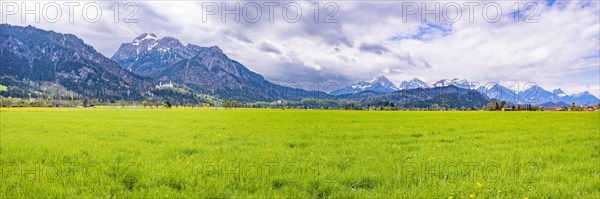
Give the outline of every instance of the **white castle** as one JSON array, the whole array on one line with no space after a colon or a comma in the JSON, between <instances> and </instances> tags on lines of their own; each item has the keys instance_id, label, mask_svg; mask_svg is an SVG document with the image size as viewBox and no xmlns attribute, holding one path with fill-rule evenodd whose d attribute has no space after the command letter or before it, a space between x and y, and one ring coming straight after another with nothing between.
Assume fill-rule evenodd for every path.
<instances>
[{"instance_id":1,"label":"white castle","mask_svg":"<svg viewBox=\"0 0 600 199\"><path fill-rule=\"evenodd\" d=\"M173 88L174 86L172 82L170 80L168 84L164 83L166 84L164 84L161 82L158 83L160 84L154 87L158 89L165 88Z\"/></svg>"}]
</instances>

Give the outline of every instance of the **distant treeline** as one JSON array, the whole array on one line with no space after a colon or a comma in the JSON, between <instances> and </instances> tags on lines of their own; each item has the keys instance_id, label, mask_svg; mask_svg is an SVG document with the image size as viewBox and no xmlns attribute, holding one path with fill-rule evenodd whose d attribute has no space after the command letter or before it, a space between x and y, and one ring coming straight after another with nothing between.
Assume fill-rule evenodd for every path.
<instances>
[{"instance_id":1,"label":"distant treeline","mask_svg":"<svg viewBox=\"0 0 600 199\"><path fill-rule=\"evenodd\" d=\"M259 108L282 109L296 109L351 110L381 110L385 111L400 110L423 111L478 111L482 110L487 111L541 111L545 110L560 111L579 111L600 110L600 104L592 107L585 107L572 104L571 107L544 107L528 104L512 104L505 101L491 100L488 104L481 107L448 107L437 104L433 104L426 106L416 106L398 105L392 101L382 101L365 103L360 101L344 100L317 99L311 98L298 101L288 101L280 100L273 102L259 102L245 103L232 100L223 100L207 99L203 102L183 100L167 100L159 99L137 100L118 100L96 99L79 99L25 98L0 97L0 107L4 107L8 108L15 107L87 107L104 106L154 108L205 107L240 108Z\"/></svg>"}]
</instances>

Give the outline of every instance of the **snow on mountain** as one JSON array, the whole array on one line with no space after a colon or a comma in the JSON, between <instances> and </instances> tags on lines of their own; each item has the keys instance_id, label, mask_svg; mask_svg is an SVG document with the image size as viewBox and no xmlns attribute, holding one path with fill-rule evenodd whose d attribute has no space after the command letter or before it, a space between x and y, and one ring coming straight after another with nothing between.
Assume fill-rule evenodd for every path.
<instances>
[{"instance_id":1,"label":"snow on mountain","mask_svg":"<svg viewBox=\"0 0 600 199\"><path fill-rule=\"evenodd\" d=\"M559 87L558 89L554 89L552 92L553 94L559 97L563 97L568 95L561 89Z\"/></svg>"},{"instance_id":2,"label":"snow on mountain","mask_svg":"<svg viewBox=\"0 0 600 199\"><path fill-rule=\"evenodd\" d=\"M417 78L414 78L409 81L404 81L397 87L401 90L404 90L420 88L430 88L431 86L430 84L421 80Z\"/></svg>"},{"instance_id":3,"label":"snow on mountain","mask_svg":"<svg viewBox=\"0 0 600 199\"><path fill-rule=\"evenodd\" d=\"M390 93L399 90L397 86L386 77L384 76L380 76L368 81L361 81L355 84L330 92L330 94L335 95L354 94L365 91L372 91L384 93Z\"/></svg>"},{"instance_id":4,"label":"snow on mountain","mask_svg":"<svg viewBox=\"0 0 600 199\"><path fill-rule=\"evenodd\" d=\"M480 93L484 94L489 97L487 98L493 99L497 99L503 101L513 102L514 103L518 101L518 94L516 93L512 90L500 85L496 83L494 84L490 84L483 86L482 86L477 89Z\"/></svg>"},{"instance_id":5,"label":"snow on mountain","mask_svg":"<svg viewBox=\"0 0 600 199\"><path fill-rule=\"evenodd\" d=\"M433 84L434 87L443 87L453 85L460 88L469 89L473 88L473 86L467 81L468 80L455 78L450 80L448 79L443 79Z\"/></svg>"},{"instance_id":6,"label":"snow on mountain","mask_svg":"<svg viewBox=\"0 0 600 199\"><path fill-rule=\"evenodd\" d=\"M263 76L252 71L239 62L231 59L217 46L203 47L192 44L183 45L178 39L171 37L157 38L155 34L145 33L127 43L123 43L117 52L111 58L122 67L136 74L149 77L159 82L169 82L200 93L205 93L225 99L234 99L238 101L260 101L289 100L299 100L304 98L327 95L318 91L310 91L277 85L265 80Z\"/></svg>"},{"instance_id":7,"label":"snow on mountain","mask_svg":"<svg viewBox=\"0 0 600 199\"><path fill-rule=\"evenodd\" d=\"M139 36L130 43L135 46L139 46L142 42L148 41L152 42L156 40L157 40L157 38L155 34L151 33L145 33Z\"/></svg>"},{"instance_id":8,"label":"snow on mountain","mask_svg":"<svg viewBox=\"0 0 600 199\"><path fill-rule=\"evenodd\" d=\"M546 90L539 86L535 85L530 86L522 92L516 92L498 84L493 84L490 88L488 85L479 87L477 91L488 96L491 99L495 99L512 103L529 104L547 104L564 103L568 104L575 103L578 105L591 105L598 104L599 100L588 92L584 92L579 94L568 95L561 89L555 89L551 92Z\"/></svg>"},{"instance_id":9,"label":"snow on mountain","mask_svg":"<svg viewBox=\"0 0 600 199\"><path fill-rule=\"evenodd\" d=\"M389 93L400 90L405 90L421 88L443 87L453 85L462 88L468 89L473 86L466 80L455 79L449 80L445 79L437 82L433 86L430 84L417 78L414 78L408 81L404 81L399 84L401 85L396 85L384 76L379 76L369 81L361 81L357 83L344 88L332 91L330 94L334 95L353 94L358 93L364 91L372 91L385 93Z\"/></svg>"},{"instance_id":10,"label":"snow on mountain","mask_svg":"<svg viewBox=\"0 0 600 199\"><path fill-rule=\"evenodd\" d=\"M464 79L443 79L432 84L423 81L417 78L414 78L408 81L403 81L396 86L384 76L380 76L370 81L362 81L347 87L330 92L331 95L353 94L365 91L372 91L388 93L400 90L407 90L421 88L444 87L453 85L459 88L468 89L474 89L490 98L515 104L533 104L556 103L565 103L569 104L573 103L585 105L592 105L600 103L597 97L587 92L571 95L567 94L559 88L550 92L537 85L532 84L525 87L525 90L519 92L496 83L483 85L476 88L474 84Z\"/></svg>"},{"instance_id":11,"label":"snow on mountain","mask_svg":"<svg viewBox=\"0 0 600 199\"><path fill-rule=\"evenodd\" d=\"M555 99L555 95L551 92L546 90L539 86L535 85L534 85L529 88L519 93L518 93L520 98L523 99L519 102L521 103L532 104L540 104L548 102L553 102Z\"/></svg>"},{"instance_id":12,"label":"snow on mountain","mask_svg":"<svg viewBox=\"0 0 600 199\"><path fill-rule=\"evenodd\" d=\"M144 33L133 40L129 43L122 44L116 53L110 58L126 69L135 73L147 76L152 76L165 70L167 66L186 59L189 59L198 54L204 48L189 44L185 47L178 39L171 37L158 38L155 34L149 33Z\"/></svg>"},{"instance_id":13,"label":"snow on mountain","mask_svg":"<svg viewBox=\"0 0 600 199\"><path fill-rule=\"evenodd\" d=\"M596 105L600 103L600 101L598 98L587 91L578 94L568 95L561 97L560 96L560 100L569 104L571 103L575 103L577 105Z\"/></svg>"}]
</instances>

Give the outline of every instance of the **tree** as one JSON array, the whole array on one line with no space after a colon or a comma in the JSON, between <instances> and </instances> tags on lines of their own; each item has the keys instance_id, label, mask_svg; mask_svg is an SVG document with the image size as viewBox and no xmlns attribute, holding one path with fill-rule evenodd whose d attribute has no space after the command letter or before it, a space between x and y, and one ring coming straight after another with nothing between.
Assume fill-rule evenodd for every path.
<instances>
[{"instance_id":1,"label":"tree","mask_svg":"<svg viewBox=\"0 0 600 199\"><path fill-rule=\"evenodd\" d=\"M571 111L575 111L576 110L576 106L574 102L571 104Z\"/></svg>"},{"instance_id":2,"label":"tree","mask_svg":"<svg viewBox=\"0 0 600 199\"><path fill-rule=\"evenodd\" d=\"M87 98L83 100L83 107L88 107L89 105L89 101Z\"/></svg>"},{"instance_id":3,"label":"tree","mask_svg":"<svg viewBox=\"0 0 600 199\"><path fill-rule=\"evenodd\" d=\"M46 100L42 98L38 98L37 100L36 98L36 103L38 107L47 107L48 105L47 101Z\"/></svg>"},{"instance_id":4,"label":"tree","mask_svg":"<svg viewBox=\"0 0 600 199\"><path fill-rule=\"evenodd\" d=\"M492 101L491 103L490 101L486 107L487 107L487 110L492 111L498 110L499 106L497 101Z\"/></svg>"},{"instance_id":5,"label":"tree","mask_svg":"<svg viewBox=\"0 0 600 199\"><path fill-rule=\"evenodd\" d=\"M231 105L230 104L226 99L225 101L221 102L221 106L225 108L227 108Z\"/></svg>"},{"instance_id":6,"label":"tree","mask_svg":"<svg viewBox=\"0 0 600 199\"><path fill-rule=\"evenodd\" d=\"M148 102L147 101L143 101L142 103L142 107L145 108L148 106Z\"/></svg>"},{"instance_id":7,"label":"tree","mask_svg":"<svg viewBox=\"0 0 600 199\"><path fill-rule=\"evenodd\" d=\"M227 108L237 108L242 106L242 104L233 100L225 100L221 103L222 107ZM279 103L278 107L280 107L281 104Z\"/></svg>"},{"instance_id":8,"label":"tree","mask_svg":"<svg viewBox=\"0 0 600 199\"><path fill-rule=\"evenodd\" d=\"M163 103L163 107L167 108L171 108L172 105L171 104L169 101L164 101Z\"/></svg>"},{"instance_id":9,"label":"tree","mask_svg":"<svg viewBox=\"0 0 600 199\"><path fill-rule=\"evenodd\" d=\"M11 97L7 97L9 98L4 98L4 100L3 104L8 108L10 108L12 106L13 102Z\"/></svg>"}]
</instances>

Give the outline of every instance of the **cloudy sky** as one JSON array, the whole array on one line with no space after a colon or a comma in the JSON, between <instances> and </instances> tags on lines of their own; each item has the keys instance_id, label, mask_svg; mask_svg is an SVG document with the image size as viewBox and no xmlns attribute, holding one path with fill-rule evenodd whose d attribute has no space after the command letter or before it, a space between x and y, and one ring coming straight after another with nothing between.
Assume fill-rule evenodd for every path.
<instances>
[{"instance_id":1,"label":"cloudy sky","mask_svg":"<svg viewBox=\"0 0 600 199\"><path fill-rule=\"evenodd\" d=\"M416 77L431 83L446 78L459 78L482 84L497 82L516 90L521 90L530 81L549 90L560 87L568 93L578 93L587 90L600 97L600 4L596 1L540 1L372 1L261 1L239 1L239 13L234 15L236 2L228 0L225 5L218 1L131 1L131 5L119 2L119 15L115 18L115 2L106 1L90 2L100 6L103 15L96 17L95 6L86 6L90 1L76 2L72 13L65 2L56 2L51 6L47 6L51 1L40 2L41 21L36 23L34 15L12 14L14 5L21 11L24 5L17 1L2 1L2 22L17 25L30 25L58 32L75 34L109 58L116 51L121 43L129 42L142 33L155 33L158 37L171 36L180 39L184 44L191 43L203 46L218 46L231 58L239 61L252 70L261 74L270 81L284 83L298 83L305 87L313 83L335 82L339 87L383 74L396 83ZM29 2L24 6L34 9L35 3ZM56 11L57 4L61 8L59 17Z\"/></svg>"}]
</instances>

